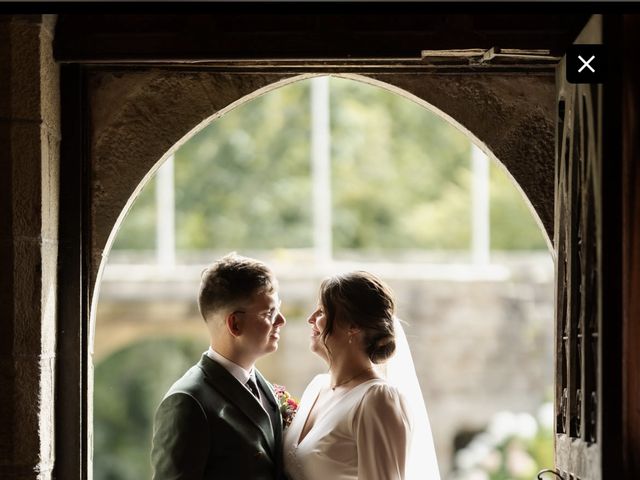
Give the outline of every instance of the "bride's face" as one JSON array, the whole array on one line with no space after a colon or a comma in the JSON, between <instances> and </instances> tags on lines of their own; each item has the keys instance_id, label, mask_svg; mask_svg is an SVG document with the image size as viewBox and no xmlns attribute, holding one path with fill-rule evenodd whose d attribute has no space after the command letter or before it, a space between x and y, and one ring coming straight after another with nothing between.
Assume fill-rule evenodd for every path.
<instances>
[{"instance_id":1,"label":"bride's face","mask_svg":"<svg viewBox=\"0 0 640 480\"><path fill-rule=\"evenodd\" d=\"M327 318L323 308L320 304L313 313L309 317L307 321L311 326L311 336L310 350L329 362L329 351L337 351L344 347L348 341L349 335L346 328L342 326L339 321L334 320L331 332L324 341L322 335L327 327Z\"/></svg>"},{"instance_id":2,"label":"bride's face","mask_svg":"<svg viewBox=\"0 0 640 480\"><path fill-rule=\"evenodd\" d=\"M313 352L323 356L327 352L323 343L321 335L326 327L326 319L322 307L318 306L314 312L309 317L307 321L311 326L311 341L310 348Z\"/></svg>"}]
</instances>

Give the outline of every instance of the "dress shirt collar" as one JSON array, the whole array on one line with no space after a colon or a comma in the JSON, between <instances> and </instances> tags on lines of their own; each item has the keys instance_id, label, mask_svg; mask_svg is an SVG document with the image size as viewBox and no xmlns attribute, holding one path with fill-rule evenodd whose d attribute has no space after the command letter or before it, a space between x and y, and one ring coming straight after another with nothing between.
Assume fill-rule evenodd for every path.
<instances>
[{"instance_id":1,"label":"dress shirt collar","mask_svg":"<svg viewBox=\"0 0 640 480\"><path fill-rule=\"evenodd\" d=\"M251 370L247 370L226 358L211 348L210 346L206 354L209 358L219 363L234 377L244 386L250 378L256 381L255 374L255 370L252 366Z\"/></svg>"}]
</instances>

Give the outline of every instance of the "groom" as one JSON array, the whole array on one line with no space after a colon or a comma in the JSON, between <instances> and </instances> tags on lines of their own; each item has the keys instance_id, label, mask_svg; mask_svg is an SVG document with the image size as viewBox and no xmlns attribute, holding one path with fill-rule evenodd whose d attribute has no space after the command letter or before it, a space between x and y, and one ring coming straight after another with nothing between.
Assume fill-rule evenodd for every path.
<instances>
[{"instance_id":1,"label":"groom","mask_svg":"<svg viewBox=\"0 0 640 480\"><path fill-rule=\"evenodd\" d=\"M272 480L284 478L282 462L282 424L278 406L271 386L254 366L257 359L277 349L280 329L287 323L281 313L276 279L268 267L261 262L232 253L215 262L203 272L199 293L199 307L210 335L210 347L197 364L187 371L168 391L157 410L154 425L152 453L153 480Z\"/></svg>"}]
</instances>

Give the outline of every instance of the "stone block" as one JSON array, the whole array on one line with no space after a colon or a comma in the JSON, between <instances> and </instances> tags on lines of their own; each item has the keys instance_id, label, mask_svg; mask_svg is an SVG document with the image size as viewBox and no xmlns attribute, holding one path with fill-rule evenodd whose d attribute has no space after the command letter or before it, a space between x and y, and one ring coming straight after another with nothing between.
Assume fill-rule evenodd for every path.
<instances>
[{"instance_id":1,"label":"stone block","mask_svg":"<svg viewBox=\"0 0 640 480\"><path fill-rule=\"evenodd\" d=\"M14 329L13 352L16 357L29 356L40 356L41 352L42 282L42 254L40 242L31 239L17 238L14 242L15 261L14 268Z\"/></svg>"},{"instance_id":2,"label":"stone block","mask_svg":"<svg viewBox=\"0 0 640 480\"><path fill-rule=\"evenodd\" d=\"M55 407L55 356L43 354L40 360L40 393L38 406L39 412L40 461L39 472L47 478L54 463L55 457Z\"/></svg>"},{"instance_id":3,"label":"stone block","mask_svg":"<svg viewBox=\"0 0 640 480\"><path fill-rule=\"evenodd\" d=\"M41 352L43 358L55 355L56 339L57 282L57 274L58 246L57 242L44 242L41 247L42 276L41 323Z\"/></svg>"},{"instance_id":4,"label":"stone block","mask_svg":"<svg viewBox=\"0 0 640 480\"><path fill-rule=\"evenodd\" d=\"M4 480L43 480L51 478L50 476L43 476L39 473L37 465L13 465L9 466L0 466L0 477Z\"/></svg>"},{"instance_id":5,"label":"stone block","mask_svg":"<svg viewBox=\"0 0 640 480\"><path fill-rule=\"evenodd\" d=\"M11 20L4 17L0 19L0 118L8 119L11 114L11 92L12 54L11 45Z\"/></svg>"},{"instance_id":6,"label":"stone block","mask_svg":"<svg viewBox=\"0 0 640 480\"><path fill-rule=\"evenodd\" d=\"M29 21L25 22L13 20L10 26L10 37L9 41L11 58L10 63L10 110L1 116L15 119L40 121L41 117L40 102L40 70L41 66L40 53L40 25Z\"/></svg>"},{"instance_id":7,"label":"stone block","mask_svg":"<svg viewBox=\"0 0 640 480\"><path fill-rule=\"evenodd\" d=\"M14 15L10 15L11 22L15 24L28 25L39 25L42 23L42 19L43 15L35 14L18 14Z\"/></svg>"},{"instance_id":8,"label":"stone block","mask_svg":"<svg viewBox=\"0 0 640 480\"><path fill-rule=\"evenodd\" d=\"M41 366L37 356L29 357L10 357L2 356L0 360L0 378L3 387L0 393L0 401L4 412L0 417L0 456L3 466L28 465L37 465L39 458L40 429L39 424L40 375Z\"/></svg>"},{"instance_id":9,"label":"stone block","mask_svg":"<svg viewBox=\"0 0 640 480\"><path fill-rule=\"evenodd\" d=\"M13 426L16 421L15 414L15 392L16 386L15 373L15 362L4 348L0 353L0 385L3 385L0 389L0 458L3 463L9 463L13 457ZM0 330L4 334L5 332Z\"/></svg>"},{"instance_id":10,"label":"stone block","mask_svg":"<svg viewBox=\"0 0 640 480\"><path fill-rule=\"evenodd\" d=\"M14 326L13 322L14 296L14 278L13 271L14 257L13 253L14 249L12 239L8 238L0 238L0 277L0 305L2 305L2 310L0 318L0 355L10 355L13 350L13 336ZM0 385L5 385L1 382Z\"/></svg>"},{"instance_id":11,"label":"stone block","mask_svg":"<svg viewBox=\"0 0 640 480\"><path fill-rule=\"evenodd\" d=\"M43 126L41 133L41 144L42 152L41 157L42 161L41 166L41 236L43 242L57 242L58 236L59 206L60 155L59 155L60 141L58 135L47 128Z\"/></svg>"},{"instance_id":12,"label":"stone block","mask_svg":"<svg viewBox=\"0 0 640 480\"><path fill-rule=\"evenodd\" d=\"M39 420L40 412L41 384L41 367L39 355L16 357L15 417L14 434L14 458L17 463L38 465L39 461L40 443L40 424Z\"/></svg>"},{"instance_id":13,"label":"stone block","mask_svg":"<svg viewBox=\"0 0 640 480\"><path fill-rule=\"evenodd\" d=\"M17 237L27 237L39 240L41 233L42 199L41 195L42 185L42 163L41 130L40 122L15 122L11 127L10 143L12 168L13 234Z\"/></svg>"},{"instance_id":14,"label":"stone block","mask_svg":"<svg viewBox=\"0 0 640 480\"><path fill-rule=\"evenodd\" d=\"M41 20L42 32L52 38L54 37L55 33L55 29L57 22L57 15L53 14L46 14L41 16Z\"/></svg>"},{"instance_id":15,"label":"stone block","mask_svg":"<svg viewBox=\"0 0 640 480\"><path fill-rule=\"evenodd\" d=\"M0 211L4 213L0 217L0 238L10 238L12 231L12 217L6 213L12 211L12 176L13 168L11 156L11 125L8 121L0 119L0 145L4 146L0 150ZM3 80L0 77L0 86ZM0 91L0 102L2 101Z\"/></svg>"},{"instance_id":16,"label":"stone block","mask_svg":"<svg viewBox=\"0 0 640 480\"><path fill-rule=\"evenodd\" d=\"M53 57L53 36L46 26L44 22L42 28L41 34L40 55L40 89L41 93L40 98L40 116L44 124L50 131L49 135L53 135L59 139L61 131L60 126L60 71L59 66L55 61Z\"/></svg>"}]
</instances>

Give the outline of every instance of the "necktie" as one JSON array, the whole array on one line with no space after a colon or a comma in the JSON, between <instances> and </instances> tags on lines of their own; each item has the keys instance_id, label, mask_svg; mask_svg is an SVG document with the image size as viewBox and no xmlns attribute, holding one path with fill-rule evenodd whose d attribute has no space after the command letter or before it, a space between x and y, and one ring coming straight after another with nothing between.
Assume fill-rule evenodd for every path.
<instances>
[{"instance_id":1,"label":"necktie","mask_svg":"<svg viewBox=\"0 0 640 480\"><path fill-rule=\"evenodd\" d=\"M260 397L258 388L255 382L252 378L249 378L249 379L246 384L246 385L253 394L260 401Z\"/></svg>"}]
</instances>

